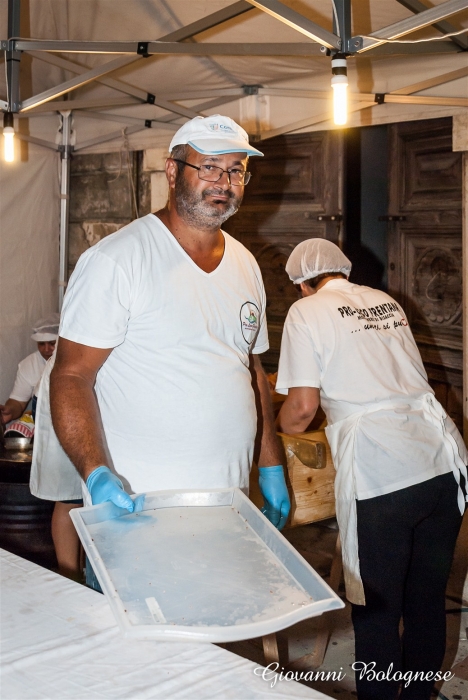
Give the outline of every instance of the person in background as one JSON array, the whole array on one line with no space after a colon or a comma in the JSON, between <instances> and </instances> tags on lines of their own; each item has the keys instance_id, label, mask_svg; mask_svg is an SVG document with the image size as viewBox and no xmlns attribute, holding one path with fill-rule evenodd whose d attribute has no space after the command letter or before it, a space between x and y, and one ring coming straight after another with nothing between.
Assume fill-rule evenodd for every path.
<instances>
[{"instance_id":1,"label":"person in background","mask_svg":"<svg viewBox=\"0 0 468 700\"><path fill-rule=\"evenodd\" d=\"M396 700L402 675L411 672L425 675L402 686L400 700L429 700L437 671L441 668L445 649L445 592L458 532L466 505L467 450L456 427L434 395L403 309L387 293L348 282L352 264L335 244L322 239L310 239L297 245L285 266L290 278L299 287L303 298L291 306L284 326L276 391L288 395L277 418L281 431L294 434L304 431L321 403L329 422L326 431L337 473L335 482L336 510L341 537L347 596L351 603L356 647L356 681L359 700ZM403 637L398 629L403 620Z\"/></svg>"},{"instance_id":2,"label":"person in background","mask_svg":"<svg viewBox=\"0 0 468 700\"><path fill-rule=\"evenodd\" d=\"M23 360L19 364L14 386L11 394L4 406L0 406L1 418L4 424L9 423L5 432L6 437L20 434L32 438L34 434L35 405L41 379L47 363L54 353L58 336L60 313L52 313L47 317L34 323L32 339L37 342L38 350L29 355ZM81 548L79 539L69 516L70 510L83 504L82 499L72 499L68 501L59 501L55 503L51 525L51 531L57 558L59 573L74 579L80 579L80 560ZM32 398L32 415L24 410Z\"/></svg>"},{"instance_id":3,"label":"person in background","mask_svg":"<svg viewBox=\"0 0 468 700\"><path fill-rule=\"evenodd\" d=\"M37 342L37 350L29 355L19 363L14 386L10 396L4 405L0 405L0 415L3 425L15 421L21 417L29 403L36 395L35 391L41 379L46 363L53 354L57 340L60 317L59 313L54 313L38 321L34 325L31 339ZM9 426L9 428L21 433L26 437L32 437L34 432L34 424L26 425L22 428L20 423L16 426ZM34 418L34 405L33 407L33 420Z\"/></svg>"},{"instance_id":4,"label":"person in background","mask_svg":"<svg viewBox=\"0 0 468 700\"><path fill-rule=\"evenodd\" d=\"M172 140L165 168L170 192L166 207L139 219L99 242L81 256L70 280L64 302L55 364L50 375L50 406L54 430L66 454L85 483L93 504L109 501L132 512L136 506L124 488L133 493L169 489L212 489L238 487L247 491L257 435L260 484L265 503L264 512L276 527L284 527L290 506L282 465L283 453L275 430L269 387L258 355L268 349L264 286L257 262L242 244L221 230L221 225L239 209L250 174L247 170L248 157L263 155L249 144L246 132L230 118L215 114L207 118L197 117L181 127ZM87 579L94 585L91 571Z\"/></svg>"}]
</instances>

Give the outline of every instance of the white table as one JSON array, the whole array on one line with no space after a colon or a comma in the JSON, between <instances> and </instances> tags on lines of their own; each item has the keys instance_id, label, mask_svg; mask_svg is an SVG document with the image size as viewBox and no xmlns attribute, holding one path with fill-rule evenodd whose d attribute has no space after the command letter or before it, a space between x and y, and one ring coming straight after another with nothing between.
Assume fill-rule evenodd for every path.
<instances>
[{"instance_id":1,"label":"white table","mask_svg":"<svg viewBox=\"0 0 468 700\"><path fill-rule=\"evenodd\" d=\"M127 640L121 635L104 596L0 549L1 587L1 631L3 648L1 654L1 697L5 700L64 700L68 698L79 700L100 700L104 698L137 700L150 699L166 700L179 699L251 700L308 698L318 700L327 700L327 696L295 682L278 682L274 688L254 672L255 664L216 646L174 642L158 642Z\"/></svg>"}]
</instances>

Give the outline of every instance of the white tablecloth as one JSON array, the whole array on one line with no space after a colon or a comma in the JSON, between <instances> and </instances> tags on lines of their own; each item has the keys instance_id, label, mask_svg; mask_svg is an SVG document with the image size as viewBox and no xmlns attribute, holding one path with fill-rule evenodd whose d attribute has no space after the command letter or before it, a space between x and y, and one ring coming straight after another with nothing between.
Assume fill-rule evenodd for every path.
<instances>
[{"instance_id":1,"label":"white tablecloth","mask_svg":"<svg viewBox=\"0 0 468 700\"><path fill-rule=\"evenodd\" d=\"M119 630L104 596L0 549L1 585L1 700L64 700L69 697L78 700L100 700L104 698L138 700L153 698L160 700L182 699L251 700L307 698L318 700L327 700L327 696L293 681L277 683L274 688L254 672L255 664L214 645L198 645L191 643L139 641L125 639Z\"/></svg>"}]
</instances>

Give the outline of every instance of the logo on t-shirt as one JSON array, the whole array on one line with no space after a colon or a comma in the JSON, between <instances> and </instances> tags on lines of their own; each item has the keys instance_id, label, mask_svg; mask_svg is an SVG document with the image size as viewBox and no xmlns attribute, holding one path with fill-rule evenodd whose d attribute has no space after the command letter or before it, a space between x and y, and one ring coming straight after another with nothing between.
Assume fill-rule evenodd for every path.
<instances>
[{"instance_id":1,"label":"logo on t-shirt","mask_svg":"<svg viewBox=\"0 0 468 700\"><path fill-rule=\"evenodd\" d=\"M254 303L249 301L244 303L241 307L240 312L241 329L244 340L250 345L254 340L258 332L260 312L258 306Z\"/></svg>"}]
</instances>

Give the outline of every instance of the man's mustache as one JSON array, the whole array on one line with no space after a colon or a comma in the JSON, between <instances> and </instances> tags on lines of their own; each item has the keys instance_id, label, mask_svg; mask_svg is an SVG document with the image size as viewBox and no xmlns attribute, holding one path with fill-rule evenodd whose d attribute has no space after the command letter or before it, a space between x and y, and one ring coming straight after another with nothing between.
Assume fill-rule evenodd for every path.
<instances>
[{"instance_id":1,"label":"man's mustache","mask_svg":"<svg viewBox=\"0 0 468 700\"><path fill-rule=\"evenodd\" d=\"M218 196L229 197L227 198L237 199L235 193L231 190L226 191L218 188L214 189L209 188L203 191L202 196L204 199L208 196L214 196L214 197Z\"/></svg>"}]
</instances>

